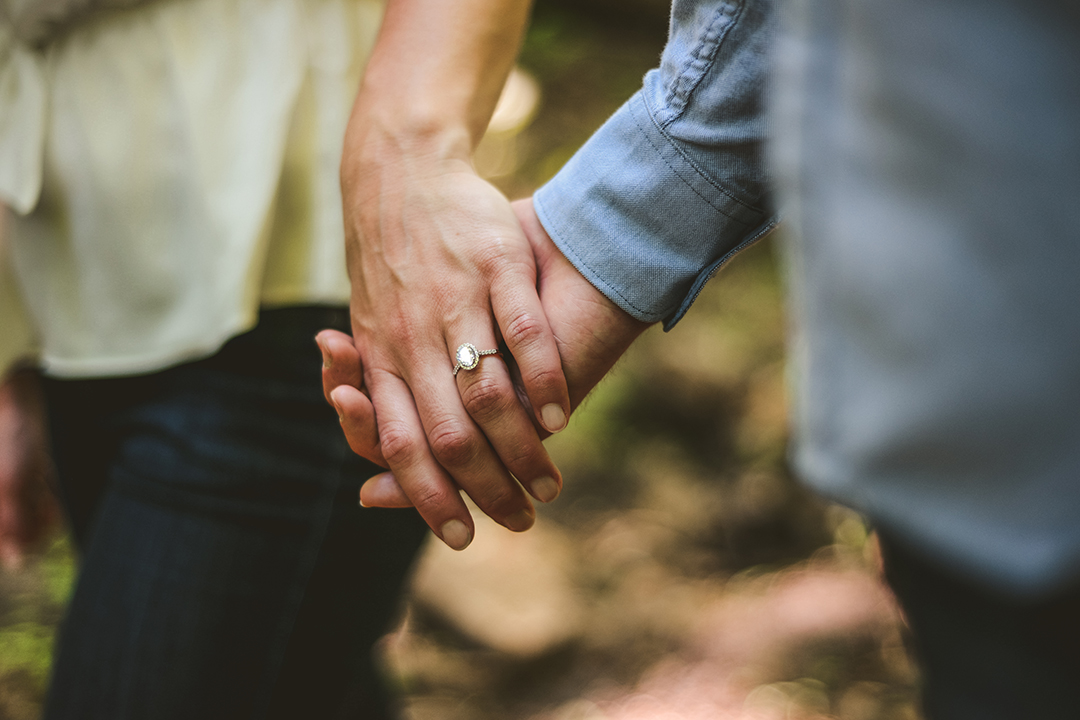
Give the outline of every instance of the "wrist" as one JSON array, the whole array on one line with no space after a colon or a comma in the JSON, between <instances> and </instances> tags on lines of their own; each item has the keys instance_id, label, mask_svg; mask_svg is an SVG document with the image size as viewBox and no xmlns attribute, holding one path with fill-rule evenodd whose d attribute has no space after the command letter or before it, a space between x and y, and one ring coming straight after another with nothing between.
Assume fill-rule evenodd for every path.
<instances>
[{"instance_id":1,"label":"wrist","mask_svg":"<svg viewBox=\"0 0 1080 720\"><path fill-rule=\"evenodd\" d=\"M355 105L347 128L343 158L346 162L353 156L366 160L397 156L430 161L442 161L455 160L469 162L474 146L471 130L460 114L448 111L445 104L425 99L402 99L389 96L385 93L366 92L362 89Z\"/></svg>"},{"instance_id":2,"label":"wrist","mask_svg":"<svg viewBox=\"0 0 1080 720\"><path fill-rule=\"evenodd\" d=\"M367 103L362 97L357 103L348 125L342 154L341 177L343 196L347 203L365 202L395 188L403 190L409 185L449 172L472 171L471 158L472 146L468 130L463 124L437 117L425 108L413 103L398 112L391 103Z\"/></svg>"},{"instance_id":3,"label":"wrist","mask_svg":"<svg viewBox=\"0 0 1080 720\"><path fill-rule=\"evenodd\" d=\"M467 160L481 139L518 50L531 6L530 0L460 0L451 4L435 0L389 0L375 47L366 67L357 103L364 115L386 116L410 143L420 143L422 151L450 152Z\"/></svg>"}]
</instances>

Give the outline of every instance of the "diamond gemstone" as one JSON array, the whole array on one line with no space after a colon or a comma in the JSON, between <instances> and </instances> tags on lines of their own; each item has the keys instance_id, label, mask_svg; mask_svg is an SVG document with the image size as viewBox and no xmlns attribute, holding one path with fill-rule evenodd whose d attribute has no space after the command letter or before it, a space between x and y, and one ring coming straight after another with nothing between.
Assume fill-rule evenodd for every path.
<instances>
[{"instance_id":1,"label":"diamond gemstone","mask_svg":"<svg viewBox=\"0 0 1080 720\"><path fill-rule=\"evenodd\" d=\"M457 349L456 355L458 363L465 369L470 369L476 365L479 359L479 356L476 348L469 344L464 344Z\"/></svg>"}]
</instances>

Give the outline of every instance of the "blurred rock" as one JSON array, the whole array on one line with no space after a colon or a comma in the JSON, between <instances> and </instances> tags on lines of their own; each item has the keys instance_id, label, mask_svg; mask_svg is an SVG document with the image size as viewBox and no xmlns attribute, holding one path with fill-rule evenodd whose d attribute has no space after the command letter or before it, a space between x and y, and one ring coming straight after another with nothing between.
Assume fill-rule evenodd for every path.
<instances>
[{"instance_id":1,"label":"blurred rock","mask_svg":"<svg viewBox=\"0 0 1080 720\"><path fill-rule=\"evenodd\" d=\"M700 632L696 643L701 654L739 666L763 661L792 647L820 637L876 633L897 620L897 610L891 594L877 577L864 570L835 570L831 568L807 566L753 579L740 589L740 583L731 583L725 597L713 606L702 610Z\"/></svg>"},{"instance_id":2,"label":"blurred rock","mask_svg":"<svg viewBox=\"0 0 1080 720\"><path fill-rule=\"evenodd\" d=\"M633 688L615 699L591 698L607 720L730 718L734 720L809 720L830 717L830 688L818 679L804 676L794 681L776 680L789 670L790 661L811 643L826 638L879 637L885 628L894 626L898 617L891 596L872 572L837 569L820 562L745 579L732 580L712 602L701 603L683 649L658 661ZM856 719L881 700L865 691L873 685L863 683L841 696L842 709ZM889 701L904 711L910 706L903 697Z\"/></svg>"},{"instance_id":3,"label":"blurred rock","mask_svg":"<svg viewBox=\"0 0 1080 720\"><path fill-rule=\"evenodd\" d=\"M581 631L583 612L580 598L567 575L567 569L574 567L574 558L567 540L558 528L541 520L527 533L515 534L499 526L474 509L477 529L474 542L464 552L455 552L439 542L432 542L422 558L413 585L414 602L425 611L437 616L469 639L487 648L521 659L540 656L566 643Z\"/></svg>"}]
</instances>

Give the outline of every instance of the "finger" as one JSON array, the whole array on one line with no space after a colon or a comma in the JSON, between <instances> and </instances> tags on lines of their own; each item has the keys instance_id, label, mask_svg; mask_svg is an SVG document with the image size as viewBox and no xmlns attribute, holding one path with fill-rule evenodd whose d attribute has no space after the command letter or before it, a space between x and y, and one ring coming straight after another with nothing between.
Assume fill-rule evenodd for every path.
<instances>
[{"instance_id":1,"label":"finger","mask_svg":"<svg viewBox=\"0 0 1080 720\"><path fill-rule=\"evenodd\" d=\"M356 388L349 385L340 385L332 390L330 396L331 403L337 410L345 436L351 449L357 454L383 467L389 467L381 449L374 408L369 398Z\"/></svg>"},{"instance_id":2,"label":"finger","mask_svg":"<svg viewBox=\"0 0 1080 720\"><path fill-rule=\"evenodd\" d=\"M322 380L325 399L332 404L331 393L338 386L347 385L361 390L363 381L361 359L350 335L334 330L322 330L315 337L323 358Z\"/></svg>"},{"instance_id":3,"label":"finger","mask_svg":"<svg viewBox=\"0 0 1080 720\"><path fill-rule=\"evenodd\" d=\"M362 361L350 335L334 330L324 330L315 337L323 356L322 382L325 396L338 413L344 433L351 449L359 455L383 467L388 467L379 446L377 425L374 410L369 398L362 391Z\"/></svg>"},{"instance_id":4,"label":"finger","mask_svg":"<svg viewBox=\"0 0 1080 720\"><path fill-rule=\"evenodd\" d=\"M360 505L366 508L374 507L387 508L408 508L413 507L412 502L402 489L392 473L382 473L367 480L361 488L359 497Z\"/></svg>"},{"instance_id":5,"label":"finger","mask_svg":"<svg viewBox=\"0 0 1080 720\"><path fill-rule=\"evenodd\" d=\"M552 502L561 491L561 475L545 449L527 411L518 398L506 363L497 354L477 358L474 367L461 367L456 377L461 399L466 410L483 432L504 465L535 498L543 502ZM464 359L475 356L471 347L457 352L455 356Z\"/></svg>"},{"instance_id":6,"label":"finger","mask_svg":"<svg viewBox=\"0 0 1080 720\"><path fill-rule=\"evenodd\" d=\"M475 531L471 515L459 493L457 486L432 454L413 396L403 380L386 371L375 370L368 372L367 379L373 404L379 408L378 428L380 444L384 457L405 494L436 535L454 550L462 550L470 543Z\"/></svg>"},{"instance_id":7,"label":"finger","mask_svg":"<svg viewBox=\"0 0 1080 720\"><path fill-rule=\"evenodd\" d=\"M513 531L520 532L528 529L535 523L535 511L526 493L514 478L481 430L466 411L453 376L449 353L442 350L425 363L420 357L415 366L431 368L426 372L418 373L409 380L432 453L440 465L452 476L459 487L467 493L481 510L495 521ZM404 489L412 496L399 473L395 472ZM379 410L380 426L382 422L381 406ZM384 436L383 452L387 452Z\"/></svg>"},{"instance_id":8,"label":"finger","mask_svg":"<svg viewBox=\"0 0 1080 720\"><path fill-rule=\"evenodd\" d=\"M569 395L557 345L536 291L535 276L529 277L526 273L506 272L495 278L491 288L491 302L493 311L504 341L519 369L523 386L538 421L551 433L559 432L565 427L570 409Z\"/></svg>"}]
</instances>

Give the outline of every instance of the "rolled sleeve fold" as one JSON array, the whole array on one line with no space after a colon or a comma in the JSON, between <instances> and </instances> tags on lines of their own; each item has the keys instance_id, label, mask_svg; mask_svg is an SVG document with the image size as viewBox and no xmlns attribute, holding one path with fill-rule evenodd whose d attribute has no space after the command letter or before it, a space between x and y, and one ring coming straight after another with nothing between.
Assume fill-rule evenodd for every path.
<instances>
[{"instance_id":1,"label":"rolled sleeve fold","mask_svg":"<svg viewBox=\"0 0 1080 720\"><path fill-rule=\"evenodd\" d=\"M660 68L648 74L644 87L610 118L551 181L537 192L534 199L538 217L559 248L591 283L633 317L648 322L663 320L668 330L682 317L705 282L733 254L767 232L776 222L769 209L762 149L765 125L761 107L764 61L748 59L747 54L757 54L765 19L730 3L676 3L671 36ZM716 130L703 138L702 127Z\"/></svg>"}]
</instances>

